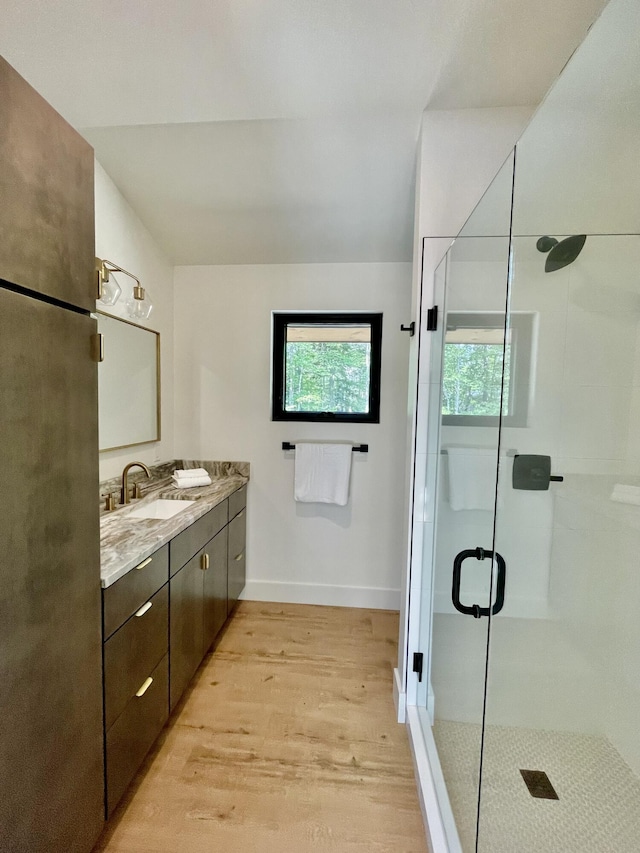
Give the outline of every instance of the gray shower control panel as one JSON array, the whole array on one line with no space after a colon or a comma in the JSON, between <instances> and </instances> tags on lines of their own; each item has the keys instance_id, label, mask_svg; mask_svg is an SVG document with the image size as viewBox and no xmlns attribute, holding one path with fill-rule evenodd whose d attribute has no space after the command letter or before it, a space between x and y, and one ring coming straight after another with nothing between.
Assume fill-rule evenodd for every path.
<instances>
[{"instance_id":1,"label":"gray shower control panel","mask_svg":"<svg viewBox=\"0 0 640 853\"><path fill-rule=\"evenodd\" d=\"M524 490L548 490L550 481L562 482L564 477L551 475L551 460L550 456L531 454L516 454L513 459L512 482L513 489Z\"/></svg>"}]
</instances>

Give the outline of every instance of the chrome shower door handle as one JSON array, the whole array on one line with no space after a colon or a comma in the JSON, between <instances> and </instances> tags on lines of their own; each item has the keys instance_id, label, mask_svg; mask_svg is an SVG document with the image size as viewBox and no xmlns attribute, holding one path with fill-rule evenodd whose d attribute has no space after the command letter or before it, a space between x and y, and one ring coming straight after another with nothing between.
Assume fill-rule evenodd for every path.
<instances>
[{"instance_id":1,"label":"chrome shower door handle","mask_svg":"<svg viewBox=\"0 0 640 853\"><path fill-rule=\"evenodd\" d=\"M479 548L463 550L456 555L453 566L452 589L452 603L458 612L478 618L482 616L495 615L501 611L504 605L506 577L506 564L504 559L499 553ZM478 604L464 605L460 600L460 586L463 561L472 557L479 561L489 558L497 566L496 598L492 608L482 607Z\"/></svg>"}]
</instances>

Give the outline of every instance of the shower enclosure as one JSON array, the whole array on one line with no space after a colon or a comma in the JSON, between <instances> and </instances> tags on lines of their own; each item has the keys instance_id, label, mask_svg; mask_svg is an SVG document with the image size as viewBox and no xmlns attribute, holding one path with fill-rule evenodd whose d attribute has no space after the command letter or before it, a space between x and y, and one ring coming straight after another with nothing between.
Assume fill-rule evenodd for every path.
<instances>
[{"instance_id":1,"label":"shower enclosure","mask_svg":"<svg viewBox=\"0 0 640 853\"><path fill-rule=\"evenodd\" d=\"M436 271L433 304L438 306L438 327L427 337L430 353L421 405L428 405L427 484L419 644L426 660L417 700L435 784L438 813L447 839L441 850L488 853L636 853L640 848L640 345L640 55L640 8L635 0L612 0L568 65Z\"/></svg>"}]
</instances>

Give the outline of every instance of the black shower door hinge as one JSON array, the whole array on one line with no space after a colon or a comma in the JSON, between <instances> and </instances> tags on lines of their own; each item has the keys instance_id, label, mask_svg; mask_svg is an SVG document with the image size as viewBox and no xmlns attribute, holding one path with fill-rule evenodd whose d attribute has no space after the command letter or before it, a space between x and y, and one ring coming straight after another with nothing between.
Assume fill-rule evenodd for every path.
<instances>
[{"instance_id":1,"label":"black shower door hinge","mask_svg":"<svg viewBox=\"0 0 640 853\"><path fill-rule=\"evenodd\" d=\"M438 312L438 306L434 305L433 307L427 310L427 320L426 327L427 331L433 331L437 330Z\"/></svg>"},{"instance_id":2,"label":"black shower door hinge","mask_svg":"<svg viewBox=\"0 0 640 853\"><path fill-rule=\"evenodd\" d=\"M413 653L413 667L412 671L418 674L418 681L421 682L423 673L423 653L419 652Z\"/></svg>"}]
</instances>

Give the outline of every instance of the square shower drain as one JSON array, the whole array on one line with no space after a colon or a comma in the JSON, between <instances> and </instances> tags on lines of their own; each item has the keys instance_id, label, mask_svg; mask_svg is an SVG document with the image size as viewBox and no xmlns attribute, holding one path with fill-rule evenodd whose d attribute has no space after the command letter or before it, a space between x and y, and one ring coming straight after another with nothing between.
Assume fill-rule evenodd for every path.
<instances>
[{"instance_id":1,"label":"square shower drain","mask_svg":"<svg viewBox=\"0 0 640 853\"><path fill-rule=\"evenodd\" d=\"M520 772L528 789L530 794L535 798L558 800L559 798L545 771L529 770L520 769Z\"/></svg>"}]
</instances>

